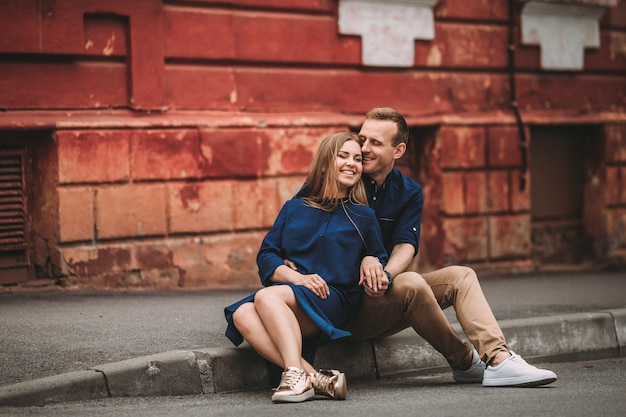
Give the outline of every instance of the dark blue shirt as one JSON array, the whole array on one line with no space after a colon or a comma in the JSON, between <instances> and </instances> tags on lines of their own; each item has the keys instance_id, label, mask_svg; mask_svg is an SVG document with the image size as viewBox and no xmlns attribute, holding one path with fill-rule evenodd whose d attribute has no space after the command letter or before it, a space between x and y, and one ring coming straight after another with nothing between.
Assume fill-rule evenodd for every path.
<instances>
[{"instance_id":1,"label":"dark blue shirt","mask_svg":"<svg viewBox=\"0 0 626 417\"><path fill-rule=\"evenodd\" d=\"M292 289L298 303L310 319L320 330L321 334L318 343L324 343L330 340L350 336L349 332L342 329L350 313L362 298L363 290L358 284L360 276L360 264L363 256L368 255L378 257L383 265L387 264L387 256L373 209L369 207L347 203L338 207L331 213L307 205L305 201L299 198L287 201L283 206L274 224L263 240L257 258L259 273L263 285L288 285ZM330 293L326 299L320 298L304 286L287 283L283 284L274 284L270 279L277 267L284 265L284 259L289 259L296 264L298 272L305 274L318 274L328 283ZM237 346L243 341L243 337L233 324L233 314L241 305L253 301L255 293L223 309L228 323L226 335Z\"/></svg>"},{"instance_id":2,"label":"dark blue shirt","mask_svg":"<svg viewBox=\"0 0 626 417\"><path fill-rule=\"evenodd\" d=\"M398 169L393 169L387 177L382 186L378 186L369 176L364 175L363 179L367 193L369 206L374 209L380 226L386 251L390 255L394 245L401 243L409 243L413 245L417 254L419 247L419 243L423 198L422 186L418 183L404 175Z\"/></svg>"},{"instance_id":3,"label":"dark blue shirt","mask_svg":"<svg viewBox=\"0 0 626 417\"><path fill-rule=\"evenodd\" d=\"M330 285L346 288L357 286L360 274L360 265L362 257L368 255L377 256L384 265L387 257L382 242L380 233L374 222L374 212L368 207L345 203L345 207L350 216L350 220L340 205L334 212L327 212L308 206L303 199L293 199L286 202L272 227L263 240L257 259L261 281L265 286L273 284L269 280L276 268L284 263L284 259L288 259L295 263L299 272L303 274L317 273ZM363 241L357 230L355 224L359 228Z\"/></svg>"}]
</instances>

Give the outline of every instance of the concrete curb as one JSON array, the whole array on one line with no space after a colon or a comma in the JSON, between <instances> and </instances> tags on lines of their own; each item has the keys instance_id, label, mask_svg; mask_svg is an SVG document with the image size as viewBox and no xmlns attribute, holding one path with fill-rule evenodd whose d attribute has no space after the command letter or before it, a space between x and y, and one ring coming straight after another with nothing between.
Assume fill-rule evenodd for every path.
<instances>
[{"instance_id":1,"label":"concrete curb","mask_svg":"<svg viewBox=\"0 0 626 417\"><path fill-rule=\"evenodd\" d=\"M213 348L199 351L172 351L94 367L87 370L68 373L7 386L0 387L0 406L32 406L62 402L114 397L190 395L268 388L272 385L265 364L251 348ZM522 353L526 359L534 361L583 360L622 356L626 345L626 308L596 312L510 320L499 322L511 349ZM339 341L320 348L316 360L316 366L341 368L352 380L372 379L446 370L448 365L441 355L411 330L407 330L386 339L364 342ZM455 330L462 334L457 324Z\"/></svg>"}]
</instances>

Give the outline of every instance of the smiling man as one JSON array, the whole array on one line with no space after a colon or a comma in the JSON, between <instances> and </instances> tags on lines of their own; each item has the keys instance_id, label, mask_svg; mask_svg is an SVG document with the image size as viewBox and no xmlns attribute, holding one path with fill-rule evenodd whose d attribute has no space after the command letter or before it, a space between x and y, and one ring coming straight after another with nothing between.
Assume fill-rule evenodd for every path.
<instances>
[{"instance_id":1,"label":"smiling man","mask_svg":"<svg viewBox=\"0 0 626 417\"><path fill-rule=\"evenodd\" d=\"M539 369L529 364L508 348L503 334L485 298L475 273L470 267L452 266L421 275L407 270L418 251L423 197L421 185L394 169L395 161L406 153L409 132L405 119L399 112L390 108L375 108L368 112L359 133L362 140L364 182L370 207L374 209L382 232L384 244L389 257L384 272L376 258L366 257L361 265L361 277L367 296L351 316L347 329L351 332L353 340L364 340L389 336L410 326L445 357L453 370L453 378L460 383L481 383L485 386L539 386L554 382L558 378L552 371ZM442 310L454 306L460 325L474 347L461 341L449 323Z\"/></svg>"}]
</instances>

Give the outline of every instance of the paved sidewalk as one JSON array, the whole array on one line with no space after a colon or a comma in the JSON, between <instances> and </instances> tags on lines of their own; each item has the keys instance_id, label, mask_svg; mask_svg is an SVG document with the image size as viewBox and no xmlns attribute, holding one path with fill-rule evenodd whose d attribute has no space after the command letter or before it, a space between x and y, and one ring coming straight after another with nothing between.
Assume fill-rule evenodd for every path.
<instances>
[{"instance_id":1,"label":"paved sidewalk","mask_svg":"<svg viewBox=\"0 0 626 417\"><path fill-rule=\"evenodd\" d=\"M234 348L224 336L223 307L249 293L244 291L93 292L58 290L35 290L0 294L0 405L29 405L107 397L199 394L268 387L269 379L262 361L247 347ZM483 289L512 349L524 356L529 362L588 359L624 355L626 343L626 271L612 272L566 273L482 278ZM384 340L360 343L337 342L320 349L316 365L340 368L352 379L394 376L409 373L446 370L447 366L441 356L409 329ZM453 309L445 312L460 333Z\"/></svg>"}]
</instances>

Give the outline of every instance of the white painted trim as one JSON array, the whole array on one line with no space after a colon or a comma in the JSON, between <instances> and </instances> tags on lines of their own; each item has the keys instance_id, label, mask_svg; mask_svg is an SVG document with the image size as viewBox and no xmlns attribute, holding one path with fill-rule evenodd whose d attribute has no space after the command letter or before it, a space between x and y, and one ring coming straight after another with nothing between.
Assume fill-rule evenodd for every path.
<instances>
[{"instance_id":1,"label":"white painted trim","mask_svg":"<svg viewBox=\"0 0 626 417\"><path fill-rule=\"evenodd\" d=\"M339 0L338 15L338 25L340 34L361 36L362 42L362 64L368 66L395 67L410 67L414 65L415 39L430 40L434 39L434 18L433 7L441 0Z\"/></svg>"},{"instance_id":2,"label":"white painted trim","mask_svg":"<svg viewBox=\"0 0 626 417\"><path fill-rule=\"evenodd\" d=\"M604 7L568 4L552 1L545 1L530 1L525 4L521 14L522 44L529 45L539 45L541 49L541 65L543 69L573 71L582 70L584 66L584 48L599 48L600 42L599 19L608 10Z\"/></svg>"}]
</instances>

